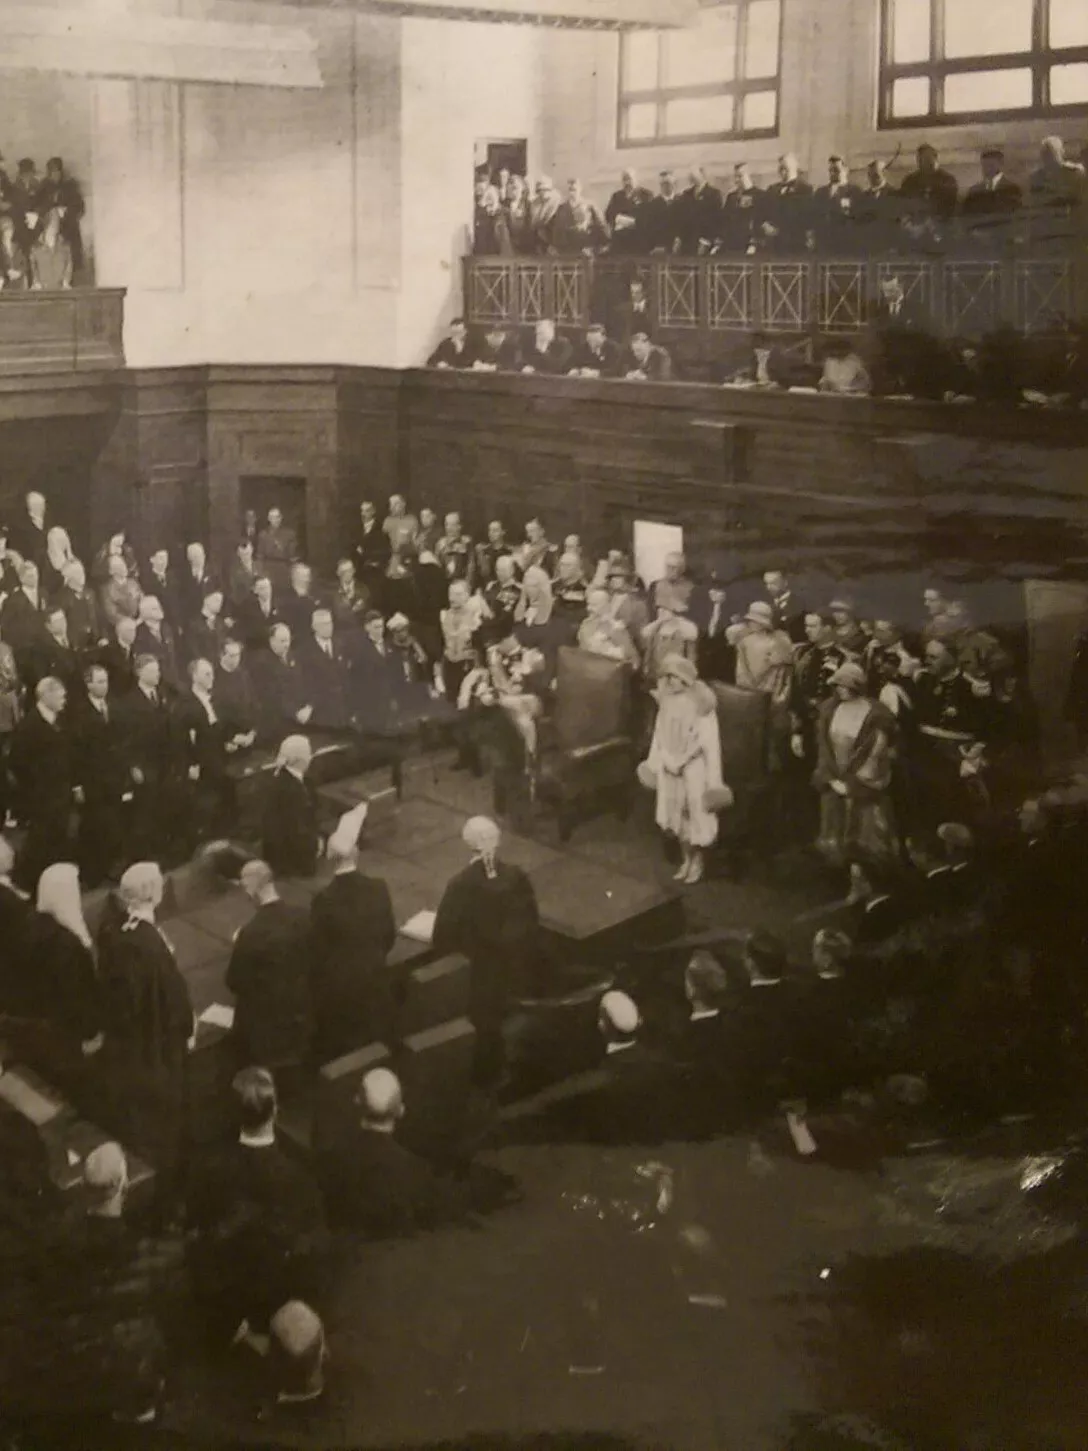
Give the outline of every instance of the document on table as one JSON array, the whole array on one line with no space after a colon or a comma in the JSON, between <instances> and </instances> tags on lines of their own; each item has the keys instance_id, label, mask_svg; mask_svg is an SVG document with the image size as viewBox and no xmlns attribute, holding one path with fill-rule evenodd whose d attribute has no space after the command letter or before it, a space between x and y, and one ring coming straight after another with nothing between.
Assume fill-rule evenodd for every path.
<instances>
[{"instance_id":1,"label":"document on table","mask_svg":"<svg viewBox=\"0 0 1088 1451\"><path fill-rule=\"evenodd\" d=\"M430 945L433 939L434 930L436 919L436 912L429 910L424 910L417 913L399 928L400 935L425 945Z\"/></svg>"},{"instance_id":2,"label":"document on table","mask_svg":"<svg viewBox=\"0 0 1088 1451\"><path fill-rule=\"evenodd\" d=\"M227 1004L213 1003L199 1015L198 1022L229 1030L233 1027L234 1017L234 1008Z\"/></svg>"}]
</instances>

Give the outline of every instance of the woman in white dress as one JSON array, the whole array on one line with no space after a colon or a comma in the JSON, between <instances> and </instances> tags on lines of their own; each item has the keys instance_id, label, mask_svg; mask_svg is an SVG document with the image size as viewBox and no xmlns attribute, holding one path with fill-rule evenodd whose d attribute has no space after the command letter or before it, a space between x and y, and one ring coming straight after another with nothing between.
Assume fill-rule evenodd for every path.
<instances>
[{"instance_id":1,"label":"woman in white dress","mask_svg":"<svg viewBox=\"0 0 1088 1451\"><path fill-rule=\"evenodd\" d=\"M732 793L722 780L720 734L714 692L699 679L693 663L677 654L666 659L661 665L657 690L658 709L648 758L637 768L641 782L656 791L656 822L662 830L678 839L683 857L675 879L690 884L700 881L704 874L704 850L716 840L718 829L717 813L732 803Z\"/></svg>"}]
</instances>

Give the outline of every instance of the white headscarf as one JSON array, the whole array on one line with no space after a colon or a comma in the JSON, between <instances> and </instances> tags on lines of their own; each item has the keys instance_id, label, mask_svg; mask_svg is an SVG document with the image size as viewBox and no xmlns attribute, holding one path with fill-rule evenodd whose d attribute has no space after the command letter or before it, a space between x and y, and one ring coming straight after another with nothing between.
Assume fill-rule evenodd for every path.
<instances>
[{"instance_id":1,"label":"white headscarf","mask_svg":"<svg viewBox=\"0 0 1088 1451\"><path fill-rule=\"evenodd\" d=\"M73 863L56 863L46 868L42 873L38 882L36 905L38 911L53 918L56 922L70 932L88 948L93 944L83 916L78 868Z\"/></svg>"},{"instance_id":2,"label":"white headscarf","mask_svg":"<svg viewBox=\"0 0 1088 1451\"><path fill-rule=\"evenodd\" d=\"M468 820L462 832L462 839L473 853L473 860L481 862L488 879L492 880L497 876L496 855L501 839L501 833L495 822L485 816L476 816Z\"/></svg>"}]
</instances>

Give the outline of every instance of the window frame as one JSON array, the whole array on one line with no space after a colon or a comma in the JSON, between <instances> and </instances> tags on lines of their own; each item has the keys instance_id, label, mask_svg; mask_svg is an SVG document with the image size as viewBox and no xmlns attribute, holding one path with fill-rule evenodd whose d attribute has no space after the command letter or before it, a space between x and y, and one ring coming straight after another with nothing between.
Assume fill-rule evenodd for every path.
<instances>
[{"instance_id":1,"label":"window frame","mask_svg":"<svg viewBox=\"0 0 1088 1451\"><path fill-rule=\"evenodd\" d=\"M652 89L624 90L625 36L622 32L617 38L615 133L617 150L625 151L683 145L774 138L779 135L782 107L783 38L787 0L779 0L779 20L774 75L750 78L735 73L730 81L674 86L664 85L666 42L671 30L650 31L657 39L656 84ZM663 130L667 104L675 100L732 97L734 105L734 124L741 115L744 99L750 93L765 93L773 90L775 101L774 120L772 126L745 129L735 125L728 130L670 135ZM650 103L656 107L656 125L653 136L629 139L625 138L625 114L628 107ZM713 10L735 3L738 8L736 53L740 67L746 50L749 6L757 0L701 0L702 8Z\"/></svg>"},{"instance_id":2,"label":"window frame","mask_svg":"<svg viewBox=\"0 0 1088 1451\"><path fill-rule=\"evenodd\" d=\"M946 0L930 0L929 58L921 61L896 63L893 57L895 7L899 0L881 0L877 127L881 130L928 128L967 125L993 121L1055 117L1084 114L1085 101L1056 105L1050 99L1050 69L1056 65L1088 62L1088 45L1055 49L1049 46L1050 0L1032 0L1031 49L983 56L971 56L948 59L944 53L944 24ZM949 75L1029 68L1032 76L1032 100L1030 106L949 112L944 108L945 83ZM897 117L891 109L895 81L919 77L929 82L929 109L924 115Z\"/></svg>"}]
</instances>

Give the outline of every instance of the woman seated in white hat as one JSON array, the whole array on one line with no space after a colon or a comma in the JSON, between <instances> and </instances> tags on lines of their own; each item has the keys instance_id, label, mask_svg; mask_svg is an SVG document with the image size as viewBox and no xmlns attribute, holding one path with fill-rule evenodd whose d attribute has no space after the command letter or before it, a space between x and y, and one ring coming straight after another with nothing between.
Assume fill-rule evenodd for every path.
<instances>
[{"instance_id":1,"label":"woman seated in white hat","mask_svg":"<svg viewBox=\"0 0 1088 1451\"><path fill-rule=\"evenodd\" d=\"M639 780L656 791L656 820L659 827L679 841L682 857L675 879L693 885L704 876L704 850L718 838L717 812L732 804L732 793L722 780L720 735L715 697L711 689L699 680L693 663L676 654L662 661L657 692L658 708L649 755L638 767Z\"/></svg>"}]
</instances>

